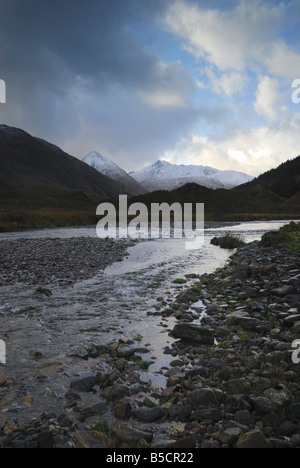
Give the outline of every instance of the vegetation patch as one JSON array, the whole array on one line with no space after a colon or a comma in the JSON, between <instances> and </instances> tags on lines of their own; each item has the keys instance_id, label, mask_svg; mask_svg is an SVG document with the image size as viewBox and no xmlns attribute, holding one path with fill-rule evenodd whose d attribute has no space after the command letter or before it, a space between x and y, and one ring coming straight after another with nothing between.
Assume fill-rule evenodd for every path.
<instances>
[{"instance_id":1,"label":"vegetation patch","mask_svg":"<svg viewBox=\"0 0 300 468\"><path fill-rule=\"evenodd\" d=\"M228 232L225 236L217 237L213 238L210 243L213 245L215 245L225 249L232 250L236 248L241 247L245 245L245 243L241 236L232 234Z\"/></svg>"}]
</instances>

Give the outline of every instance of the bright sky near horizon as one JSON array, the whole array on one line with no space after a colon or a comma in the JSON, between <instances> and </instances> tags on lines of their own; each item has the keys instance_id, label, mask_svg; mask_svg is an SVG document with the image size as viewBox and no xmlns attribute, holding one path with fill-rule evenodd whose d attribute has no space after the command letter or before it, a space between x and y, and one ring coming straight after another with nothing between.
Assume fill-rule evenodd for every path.
<instances>
[{"instance_id":1,"label":"bright sky near horizon","mask_svg":"<svg viewBox=\"0 0 300 468\"><path fill-rule=\"evenodd\" d=\"M0 0L0 78L6 82L6 104L0 104L0 122L21 128L36 136L46 139L81 159L92 150L97 150L128 171L137 170L161 158L173 163L208 165L222 170L231 169L257 175L299 155L300 105L292 102L293 81L300 78L300 1L238 0L85 0Z\"/></svg>"}]
</instances>

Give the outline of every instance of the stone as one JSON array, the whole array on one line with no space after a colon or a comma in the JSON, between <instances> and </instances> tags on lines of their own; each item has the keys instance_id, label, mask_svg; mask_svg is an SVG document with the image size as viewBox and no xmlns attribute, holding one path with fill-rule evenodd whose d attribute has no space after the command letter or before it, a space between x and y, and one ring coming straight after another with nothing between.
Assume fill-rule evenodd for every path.
<instances>
[{"instance_id":1,"label":"stone","mask_svg":"<svg viewBox=\"0 0 300 468\"><path fill-rule=\"evenodd\" d=\"M115 405L115 414L117 418L123 420L127 420L130 418L132 409L131 404L128 402L120 402Z\"/></svg>"},{"instance_id":2,"label":"stone","mask_svg":"<svg viewBox=\"0 0 300 468\"><path fill-rule=\"evenodd\" d=\"M77 392L89 392L93 391L93 389L97 382L97 378L93 376L88 376L71 382L70 387L72 391Z\"/></svg>"},{"instance_id":3,"label":"stone","mask_svg":"<svg viewBox=\"0 0 300 468\"><path fill-rule=\"evenodd\" d=\"M255 429L251 431L246 433L241 436L236 444L236 448L247 448L245 449L254 448L272 448L272 444L271 444L263 433L259 430Z\"/></svg>"},{"instance_id":4,"label":"stone","mask_svg":"<svg viewBox=\"0 0 300 468\"><path fill-rule=\"evenodd\" d=\"M100 415L106 413L108 409L106 404L104 402L100 402L87 407L82 407L84 408L80 409L80 414L82 419L86 419L91 417L93 416Z\"/></svg>"},{"instance_id":5,"label":"stone","mask_svg":"<svg viewBox=\"0 0 300 468\"><path fill-rule=\"evenodd\" d=\"M16 432L18 428L16 424L13 422L8 423L5 427L4 426L3 433L6 435L10 435L15 432Z\"/></svg>"},{"instance_id":6,"label":"stone","mask_svg":"<svg viewBox=\"0 0 300 468\"><path fill-rule=\"evenodd\" d=\"M276 295L280 297L284 297L290 294L294 294L295 293L295 289L294 287L290 285L287 285L285 286L273 289L271 292Z\"/></svg>"},{"instance_id":7,"label":"stone","mask_svg":"<svg viewBox=\"0 0 300 468\"><path fill-rule=\"evenodd\" d=\"M290 315L284 318L283 321L284 325L288 327L292 327L296 322L300 321L300 314L296 314L294 315Z\"/></svg>"},{"instance_id":8,"label":"stone","mask_svg":"<svg viewBox=\"0 0 300 468\"><path fill-rule=\"evenodd\" d=\"M218 439L223 445L225 444L230 446L234 444L239 438L242 434L242 430L239 428L227 428L227 429L223 431L218 435Z\"/></svg>"},{"instance_id":9,"label":"stone","mask_svg":"<svg viewBox=\"0 0 300 468\"><path fill-rule=\"evenodd\" d=\"M110 401L114 402L120 400L125 397L129 395L129 390L127 386L118 384L116 384L112 386L105 390L104 389L103 396L104 396Z\"/></svg>"},{"instance_id":10,"label":"stone","mask_svg":"<svg viewBox=\"0 0 300 468\"><path fill-rule=\"evenodd\" d=\"M202 344L212 345L214 342L214 337L213 332L208 327L202 326L198 324L182 322L178 322L175 326L171 334L176 338L183 339L181 340L193 343Z\"/></svg>"},{"instance_id":11,"label":"stone","mask_svg":"<svg viewBox=\"0 0 300 468\"><path fill-rule=\"evenodd\" d=\"M162 406L156 406L158 407L150 408L143 407L139 409L138 410L138 411L134 413L140 421L147 423L151 423L163 417L164 413L164 408L160 407Z\"/></svg>"},{"instance_id":12,"label":"stone","mask_svg":"<svg viewBox=\"0 0 300 468\"><path fill-rule=\"evenodd\" d=\"M218 409L214 408L208 408L204 409L198 410L191 414L190 419L192 421L197 421L202 422L203 420L207 420L217 422L221 420L222 419L222 415L220 411Z\"/></svg>"},{"instance_id":13,"label":"stone","mask_svg":"<svg viewBox=\"0 0 300 468\"><path fill-rule=\"evenodd\" d=\"M283 436L291 436L291 435L296 433L297 431L297 426L291 422L289 421L285 421L280 425L279 430L279 434L281 434Z\"/></svg>"},{"instance_id":14,"label":"stone","mask_svg":"<svg viewBox=\"0 0 300 468\"><path fill-rule=\"evenodd\" d=\"M51 374L56 372L61 369L64 365L63 363L55 361L50 361L48 362L47 362L40 364L39 369L42 374Z\"/></svg>"},{"instance_id":15,"label":"stone","mask_svg":"<svg viewBox=\"0 0 300 468\"><path fill-rule=\"evenodd\" d=\"M249 392L251 388L250 382L244 378L239 378L241 379L232 379L227 381L225 385L226 385L228 393L233 394L241 394Z\"/></svg>"},{"instance_id":16,"label":"stone","mask_svg":"<svg viewBox=\"0 0 300 468\"><path fill-rule=\"evenodd\" d=\"M263 323L259 320L255 318L251 317L239 317L241 318L236 318L235 321L236 325L240 326L245 329L248 330L254 330Z\"/></svg>"},{"instance_id":17,"label":"stone","mask_svg":"<svg viewBox=\"0 0 300 468\"><path fill-rule=\"evenodd\" d=\"M277 405L272 401L267 398L260 396L258 396L250 395L250 400L258 414L262 415L274 412L276 412L277 408Z\"/></svg>"},{"instance_id":18,"label":"stone","mask_svg":"<svg viewBox=\"0 0 300 468\"><path fill-rule=\"evenodd\" d=\"M207 388L201 388L203 389L198 389L193 391L191 394L190 399L193 404L198 406L202 405L207 406L212 403L213 404L218 405L223 402L224 395L222 391L217 389Z\"/></svg>"},{"instance_id":19,"label":"stone","mask_svg":"<svg viewBox=\"0 0 300 468\"><path fill-rule=\"evenodd\" d=\"M291 395L289 391L284 385L280 384L279 384L276 389L272 388L269 389L264 392L264 396L268 398L278 405L279 406L284 406L291 401Z\"/></svg>"},{"instance_id":20,"label":"stone","mask_svg":"<svg viewBox=\"0 0 300 468\"><path fill-rule=\"evenodd\" d=\"M123 425L119 428L118 432L118 436L122 442L124 442L129 444L133 444L138 442L144 439L148 443L152 441L153 437L153 434L149 432L143 431L137 429L131 425Z\"/></svg>"},{"instance_id":21,"label":"stone","mask_svg":"<svg viewBox=\"0 0 300 468\"><path fill-rule=\"evenodd\" d=\"M252 424L253 420L251 413L246 409L245 410L241 410L236 412L234 416L235 421L242 425L249 426Z\"/></svg>"},{"instance_id":22,"label":"stone","mask_svg":"<svg viewBox=\"0 0 300 468\"><path fill-rule=\"evenodd\" d=\"M121 357L127 358L131 356L135 353L135 348L129 345L125 344L121 344L118 348L117 350L117 354L120 358Z\"/></svg>"},{"instance_id":23,"label":"stone","mask_svg":"<svg viewBox=\"0 0 300 468\"><path fill-rule=\"evenodd\" d=\"M289 406L287 411L288 417L292 420L296 419L299 420L300 420L300 403L295 403Z\"/></svg>"},{"instance_id":24,"label":"stone","mask_svg":"<svg viewBox=\"0 0 300 468\"><path fill-rule=\"evenodd\" d=\"M146 395L144 399L144 405L150 408L155 408L153 407L159 406L159 400L153 397Z\"/></svg>"},{"instance_id":25,"label":"stone","mask_svg":"<svg viewBox=\"0 0 300 468\"><path fill-rule=\"evenodd\" d=\"M51 431L44 431L40 433L39 432L37 439L38 447L41 448L52 448L53 444L53 437Z\"/></svg>"}]
</instances>

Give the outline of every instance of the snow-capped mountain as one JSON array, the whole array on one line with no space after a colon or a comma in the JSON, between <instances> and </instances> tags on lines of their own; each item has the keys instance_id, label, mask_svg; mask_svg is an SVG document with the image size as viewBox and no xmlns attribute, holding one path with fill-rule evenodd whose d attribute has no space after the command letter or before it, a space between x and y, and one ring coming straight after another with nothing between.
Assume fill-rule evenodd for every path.
<instances>
[{"instance_id":1,"label":"snow-capped mountain","mask_svg":"<svg viewBox=\"0 0 300 468\"><path fill-rule=\"evenodd\" d=\"M139 171L129 173L129 175L144 186L147 190L172 190L188 183L193 182L206 187L214 189L221 188L231 188L253 180L253 177L243 173L235 171L222 171L207 166L189 165L176 165L163 161L158 161L153 164Z\"/></svg>"},{"instance_id":2,"label":"snow-capped mountain","mask_svg":"<svg viewBox=\"0 0 300 468\"><path fill-rule=\"evenodd\" d=\"M125 171L111 160L105 157L95 150L90 153L81 160L95 169L99 172L121 183L137 194L144 193L148 191L139 183L133 178Z\"/></svg>"}]
</instances>

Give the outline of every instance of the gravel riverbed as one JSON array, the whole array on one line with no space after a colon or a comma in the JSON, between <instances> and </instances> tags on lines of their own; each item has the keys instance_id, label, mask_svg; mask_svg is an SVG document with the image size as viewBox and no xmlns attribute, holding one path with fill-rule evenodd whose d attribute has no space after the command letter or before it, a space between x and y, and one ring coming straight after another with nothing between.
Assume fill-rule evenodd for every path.
<instances>
[{"instance_id":1,"label":"gravel riverbed","mask_svg":"<svg viewBox=\"0 0 300 468\"><path fill-rule=\"evenodd\" d=\"M103 239L88 237L75 237L70 239L53 239L49 238L39 239L8 239L0 240L0 286L12 284L18 282L30 284L47 285L53 284L60 285L69 285L81 280L92 278L95 274L95 272L103 270L112 263L123 259L127 248L131 245L133 245L133 241L116 241L112 239Z\"/></svg>"}]
</instances>

